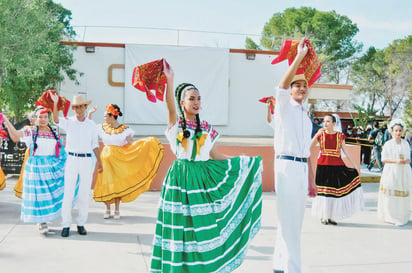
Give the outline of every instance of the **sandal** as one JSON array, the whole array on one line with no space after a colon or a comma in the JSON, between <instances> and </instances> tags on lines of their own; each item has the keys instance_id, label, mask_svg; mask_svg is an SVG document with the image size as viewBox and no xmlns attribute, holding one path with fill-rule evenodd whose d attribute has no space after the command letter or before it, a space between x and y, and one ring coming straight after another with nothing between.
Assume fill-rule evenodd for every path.
<instances>
[{"instance_id":1,"label":"sandal","mask_svg":"<svg viewBox=\"0 0 412 273\"><path fill-rule=\"evenodd\" d=\"M104 212L104 217L102 218L106 219L109 219L110 217L110 210L106 210L105 214Z\"/></svg>"},{"instance_id":2,"label":"sandal","mask_svg":"<svg viewBox=\"0 0 412 273\"><path fill-rule=\"evenodd\" d=\"M119 211L115 211L114 217L112 217L116 220L119 220L120 218L120 212Z\"/></svg>"},{"instance_id":3,"label":"sandal","mask_svg":"<svg viewBox=\"0 0 412 273\"><path fill-rule=\"evenodd\" d=\"M47 234L48 232L48 228L47 223L42 223L38 225L39 231L41 234Z\"/></svg>"},{"instance_id":4,"label":"sandal","mask_svg":"<svg viewBox=\"0 0 412 273\"><path fill-rule=\"evenodd\" d=\"M322 217L321 222L323 225L328 225L329 223L327 219L323 219Z\"/></svg>"}]
</instances>

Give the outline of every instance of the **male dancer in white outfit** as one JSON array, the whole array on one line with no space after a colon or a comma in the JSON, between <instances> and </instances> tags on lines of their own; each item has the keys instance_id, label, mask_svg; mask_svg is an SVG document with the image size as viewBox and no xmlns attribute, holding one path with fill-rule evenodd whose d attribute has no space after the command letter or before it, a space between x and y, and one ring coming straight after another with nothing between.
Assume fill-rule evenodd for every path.
<instances>
[{"instance_id":1,"label":"male dancer in white outfit","mask_svg":"<svg viewBox=\"0 0 412 273\"><path fill-rule=\"evenodd\" d=\"M301 273L300 236L305 207L305 203L308 193L312 197L316 196L316 186L312 169L309 163L312 124L303 105L304 100L308 97L309 89L304 74L295 75L298 67L308 51L304 37L299 44L297 56L286 72L278 87L276 95L276 104L274 118L274 133L276 137L274 141L275 157L275 186L277 198L278 228L273 261L273 269L275 273L281 272L288 273Z\"/></svg>"},{"instance_id":2,"label":"male dancer in white outfit","mask_svg":"<svg viewBox=\"0 0 412 273\"><path fill-rule=\"evenodd\" d=\"M87 220L92 179L94 169L92 155L93 151L97 159L97 169L102 172L99 149L97 128L94 122L86 118L85 112L91 101L85 101L81 95L74 97L71 104L72 109L77 115L67 118L59 118L58 114L57 105L59 97L56 95L50 94L54 103L53 116L54 121L58 126L66 131L66 149L68 156L65 168L64 195L62 205L62 237L69 237L70 227L72 220L72 211L74 194L76 189L76 183L79 178L79 186L77 206L78 207L77 230L80 235L86 235L87 232L84 226Z\"/></svg>"}]
</instances>

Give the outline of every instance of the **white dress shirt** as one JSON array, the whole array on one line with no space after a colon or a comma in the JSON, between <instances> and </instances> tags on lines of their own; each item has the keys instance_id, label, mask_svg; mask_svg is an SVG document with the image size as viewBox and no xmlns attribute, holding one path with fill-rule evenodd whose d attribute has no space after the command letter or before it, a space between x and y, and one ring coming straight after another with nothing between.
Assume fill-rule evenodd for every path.
<instances>
[{"instance_id":1,"label":"white dress shirt","mask_svg":"<svg viewBox=\"0 0 412 273\"><path fill-rule=\"evenodd\" d=\"M289 89L282 89L278 88L276 94L276 104L274 118L274 134L276 137L274 140L274 148L277 155L284 155L307 158L310 156L310 148L311 140L312 124L307 114L306 108L291 98Z\"/></svg>"},{"instance_id":2,"label":"white dress shirt","mask_svg":"<svg viewBox=\"0 0 412 273\"><path fill-rule=\"evenodd\" d=\"M68 152L79 153L92 153L94 148L99 147L98 140L98 133L96 125L93 121L86 118L84 121L80 121L74 116L68 118L60 117L57 125L65 131L67 135L66 138L66 149Z\"/></svg>"}]
</instances>

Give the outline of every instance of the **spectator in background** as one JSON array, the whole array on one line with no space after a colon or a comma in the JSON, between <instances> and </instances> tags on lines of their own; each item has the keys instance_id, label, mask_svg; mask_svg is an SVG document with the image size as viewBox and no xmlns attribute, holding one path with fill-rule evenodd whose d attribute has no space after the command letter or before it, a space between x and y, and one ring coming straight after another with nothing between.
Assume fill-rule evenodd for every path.
<instances>
[{"instance_id":1,"label":"spectator in background","mask_svg":"<svg viewBox=\"0 0 412 273\"><path fill-rule=\"evenodd\" d=\"M384 143L385 143L392 138L392 136L387 128L387 126L385 123L382 127L382 131L384 132Z\"/></svg>"},{"instance_id":2,"label":"spectator in background","mask_svg":"<svg viewBox=\"0 0 412 273\"><path fill-rule=\"evenodd\" d=\"M362 145L361 148L363 156L363 164L368 165L369 165L371 160L372 148L370 145L368 140L362 143L368 145ZM365 132L363 132L363 136L362 137L363 139L367 139L372 129L372 126L368 125Z\"/></svg>"},{"instance_id":3,"label":"spectator in background","mask_svg":"<svg viewBox=\"0 0 412 273\"><path fill-rule=\"evenodd\" d=\"M412 158L412 130L408 130L410 131L406 134L405 140L409 143L410 151L410 158ZM410 163L411 169L412 167L412 160Z\"/></svg>"},{"instance_id":4,"label":"spectator in background","mask_svg":"<svg viewBox=\"0 0 412 273\"><path fill-rule=\"evenodd\" d=\"M379 123L380 122L376 121L373 124L373 129L370 133L368 137L368 141L373 144L373 159L368 166L368 169L371 170L374 166L375 162L377 163L380 173L383 169L383 165L381 159L382 147L384 143L384 136L382 131L379 127Z\"/></svg>"},{"instance_id":5,"label":"spectator in background","mask_svg":"<svg viewBox=\"0 0 412 273\"><path fill-rule=\"evenodd\" d=\"M312 137L318 132L321 127L322 129L322 124L320 119L318 118L314 118L312 122L312 126L313 126L311 135Z\"/></svg>"},{"instance_id":6,"label":"spectator in background","mask_svg":"<svg viewBox=\"0 0 412 273\"><path fill-rule=\"evenodd\" d=\"M349 124L346 128L345 132L344 133L346 137L353 137L353 132L351 124L350 126Z\"/></svg>"}]
</instances>

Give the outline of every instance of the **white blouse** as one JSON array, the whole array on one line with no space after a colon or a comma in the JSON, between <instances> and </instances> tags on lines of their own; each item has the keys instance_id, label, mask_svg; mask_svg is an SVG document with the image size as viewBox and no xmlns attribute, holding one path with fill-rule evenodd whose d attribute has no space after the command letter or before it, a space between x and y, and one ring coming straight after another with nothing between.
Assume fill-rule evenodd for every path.
<instances>
[{"instance_id":1,"label":"white blouse","mask_svg":"<svg viewBox=\"0 0 412 273\"><path fill-rule=\"evenodd\" d=\"M55 155L56 140L52 132L39 132L38 135L36 142L37 144L37 148L35 152L35 155L46 156L51 155ZM30 146L33 142L33 140L34 128L28 127L30 128L26 127L21 130L23 133L23 137L19 140L25 143L27 147L31 147Z\"/></svg>"},{"instance_id":2,"label":"white blouse","mask_svg":"<svg viewBox=\"0 0 412 273\"><path fill-rule=\"evenodd\" d=\"M410 150L408 142L406 140L402 139L400 144L397 144L395 139L391 139L384 144L382 152L382 160L391 159L400 159L400 158L402 154L403 159L410 159Z\"/></svg>"},{"instance_id":3,"label":"white blouse","mask_svg":"<svg viewBox=\"0 0 412 273\"><path fill-rule=\"evenodd\" d=\"M132 137L136 134L135 133L131 128L126 125L121 125L119 128L123 126L124 130L120 130L122 131L117 133L115 128L113 132L106 132L103 127L103 124L99 124L98 127L98 133L99 137L105 145L123 146L127 144L128 143L126 139L128 136Z\"/></svg>"},{"instance_id":4,"label":"white blouse","mask_svg":"<svg viewBox=\"0 0 412 273\"><path fill-rule=\"evenodd\" d=\"M192 156L192 152L194 145L194 140L192 140L195 132L196 126L196 122L192 121L187 121L186 128L190 133L190 137L184 140L187 141L186 152L182 143L178 140L178 136L182 131L182 125L180 121L175 123L172 127L167 129L165 133L168 140L171 148L173 152L174 152L178 159L186 159L191 160ZM195 156L194 161L206 161L210 159L210 152L219 136L218 132L206 121L201 121L202 136L204 134L204 144L200 148L200 153Z\"/></svg>"}]
</instances>

